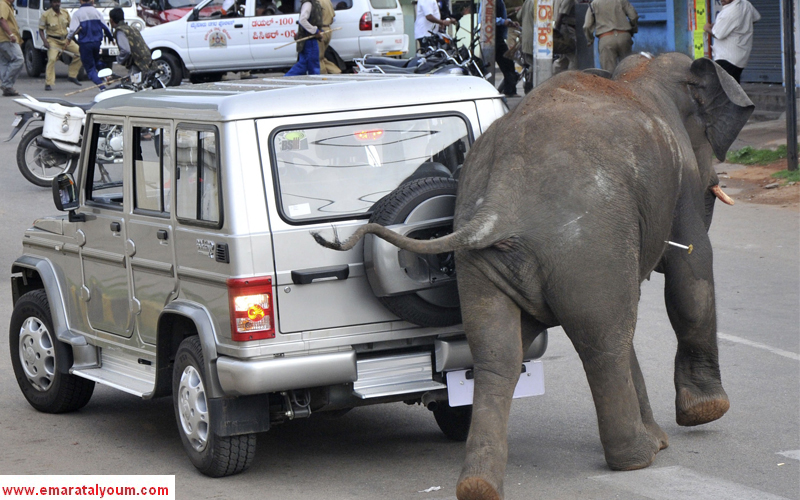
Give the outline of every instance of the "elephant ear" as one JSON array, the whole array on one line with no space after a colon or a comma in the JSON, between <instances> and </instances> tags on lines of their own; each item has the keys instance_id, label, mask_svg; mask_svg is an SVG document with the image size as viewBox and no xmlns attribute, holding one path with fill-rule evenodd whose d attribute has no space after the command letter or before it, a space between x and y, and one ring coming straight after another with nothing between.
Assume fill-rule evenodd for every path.
<instances>
[{"instance_id":1,"label":"elephant ear","mask_svg":"<svg viewBox=\"0 0 800 500\"><path fill-rule=\"evenodd\" d=\"M722 68L708 58L701 58L692 62L690 70L692 76L689 87L692 95L697 104L700 117L705 126L706 136L712 147L715 155L720 161L724 161L727 151L736 138L754 110L755 106L738 83Z\"/></svg>"}]
</instances>

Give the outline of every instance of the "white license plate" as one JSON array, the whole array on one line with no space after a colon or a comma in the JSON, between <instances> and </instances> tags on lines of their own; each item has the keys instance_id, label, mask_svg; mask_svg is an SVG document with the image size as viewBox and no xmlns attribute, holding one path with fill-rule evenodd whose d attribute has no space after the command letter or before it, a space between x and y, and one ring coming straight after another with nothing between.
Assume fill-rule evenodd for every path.
<instances>
[{"instance_id":1,"label":"white license plate","mask_svg":"<svg viewBox=\"0 0 800 500\"><path fill-rule=\"evenodd\" d=\"M383 30L386 31L393 31L394 29L394 21L384 21L383 24Z\"/></svg>"},{"instance_id":2,"label":"white license plate","mask_svg":"<svg viewBox=\"0 0 800 500\"><path fill-rule=\"evenodd\" d=\"M108 49L108 51L110 56L117 56L119 53L119 48L117 47L112 47Z\"/></svg>"},{"instance_id":3,"label":"white license plate","mask_svg":"<svg viewBox=\"0 0 800 500\"><path fill-rule=\"evenodd\" d=\"M448 372L446 376L448 392L448 402L451 407L470 405L473 401L474 381L471 377L467 379L467 374L472 370L459 370L461 371ZM542 362L537 360L523 363L526 371L521 374L512 398L520 398L544 394L544 385L543 366Z\"/></svg>"},{"instance_id":4,"label":"white license plate","mask_svg":"<svg viewBox=\"0 0 800 500\"><path fill-rule=\"evenodd\" d=\"M14 128L21 123L22 119L22 117L21 115L17 115L13 121L12 124L12 128Z\"/></svg>"}]
</instances>

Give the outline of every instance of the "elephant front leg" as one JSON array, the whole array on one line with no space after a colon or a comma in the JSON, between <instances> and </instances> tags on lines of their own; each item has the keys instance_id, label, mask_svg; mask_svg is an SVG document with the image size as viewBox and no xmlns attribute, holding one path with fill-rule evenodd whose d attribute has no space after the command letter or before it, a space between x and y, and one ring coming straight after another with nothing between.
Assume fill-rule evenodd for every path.
<instances>
[{"instance_id":1,"label":"elephant front leg","mask_svg":"<svg viewBox=\"0 0 800 500\"><path fill-rule=\"evenodd\" d=\"M712 251L707 235L703 232L698 241L693 243L694 250L691 254L670 248L665 255L665 297L668 314L678 340L674 378L676 390L676 422L682 426L693 426L707 423L722 417L730 407L729 399L722 385L718 357L714 284L712 268Z\"/></svg>"},{"instance_id":2,"label":"elephant front leg","mask_svg":"<svg viewBox=\"0 0 800 500\"><path fill-rule=\"evenodd\" d=\"M459 291L462 304L471 304L462 310L463 322L474 361L474 390L472 419L466 446L466 456L457 485L457 500L499 500L503 498L503 484L508 452L507 434L509 413L514 390L520 375L522 359L521 312L511 299L491 285L486 278L472 278L466 264L459 266Z\"/></svg>"}]
</instances>

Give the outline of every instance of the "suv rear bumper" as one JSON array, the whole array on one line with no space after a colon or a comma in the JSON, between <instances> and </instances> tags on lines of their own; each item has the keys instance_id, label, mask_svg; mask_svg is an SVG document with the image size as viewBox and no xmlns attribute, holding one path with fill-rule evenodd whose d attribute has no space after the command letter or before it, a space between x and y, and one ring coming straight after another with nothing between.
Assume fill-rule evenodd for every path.
<instances>
[{"instance_id":1,"label":"suv rear bumper","mask_svg":"<svg viewBox=\"0 0 800 500\"><path fill-rule=\"evenodd\" d=\"M225 394L233 396L250 395L357 382L360 378L356 352L353 350L332 353L276 357L253 360L243 360L221 355L217 360L216 365L219 382ZM467 341L463 339L436 339L432 366L428 366L427 371L444 372L463 369L472 367L473 362ZM540 333L525 354L524 359L536 359L542 356L547 347L547 331ZM389 357L398 359L393 364L401 362L402 355L395 354ZM406 367L407 372L412 367Z\"/></svg>"},{"instance_id":2,"label":"suv rear bumper","mask_svg":"<svg viewBox=\"0 0 800 500\"><path fill-rule=\"evenodd\" d=\"M229 395L250 395L353 382L357 380L356 351L350 351L302 356L277 357L259 360L241 360L228 357L219 357L216 362L219 381L224 392Z\"/></svg>"}]
</instances>

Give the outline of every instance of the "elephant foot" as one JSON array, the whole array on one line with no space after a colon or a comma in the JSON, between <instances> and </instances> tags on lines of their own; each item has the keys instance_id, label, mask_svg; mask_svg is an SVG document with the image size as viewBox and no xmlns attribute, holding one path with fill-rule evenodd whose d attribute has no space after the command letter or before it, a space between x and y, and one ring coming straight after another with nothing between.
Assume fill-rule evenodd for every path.
<instances>
[{"instance_id":1,"label":"elephant foot","mask_svg":"<svg viewBox=\"0 0 800 500\"><path fill-rule=\"evenodd\" d=\"M695 426L711 422L720 418L727 412L730 407L730 403L724 390L720 387L717 393L705 395L697 395L693 393L686 387L679 389L676 399L676 421L679 426Z\"/></svg>"},{"instance_id":2,"label":"elephant foot","mask_svg":"<svg viewBox=\"0 0 800 500\"><path fill-rule=\"evenodd\" d=\"M473 476L461 479L458 483L456 493L457 500L503 500L498 488L496 488L492 485L484 478Z\"/></svg>"},{"instance_id":3,"label":"elephant foot","mask_svg":"<svg viewBox=\"0 0 800 500\"><path fill-rule=\"evenodd\" d=\"M663 441L649 430L638 435L634 443L624 448L613 450L606 448L605 455L607 463L612 470L624 471L641 469L647 467L652 464L658 451L666 447L666 434L661 431L663 435Z\"/></svg>"},{"instance_id":4,"label":"elephant foot","mask_svg":"<svg viewBox=\"0 0 800 500\"><path fill-rule=\"evenodd\" d=\"M656 441L658 444L658 451L662 450L668 447L669 445L668 435L661 428L656 422L652 422L650 423L645 423L645 427L650 434Z\"/></svg>"}]
</instances>

